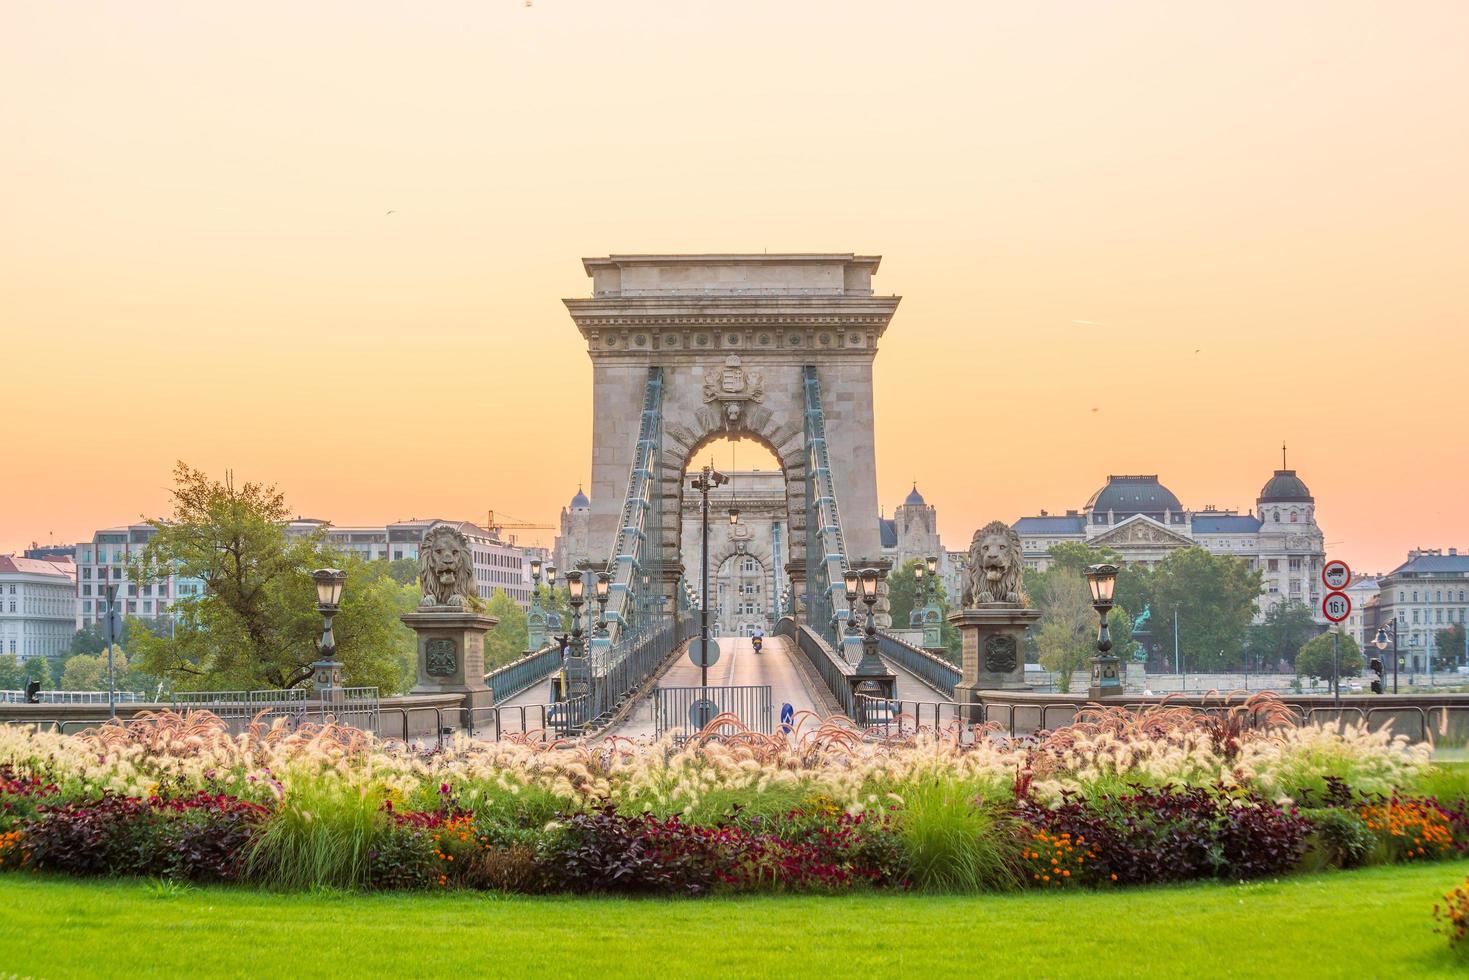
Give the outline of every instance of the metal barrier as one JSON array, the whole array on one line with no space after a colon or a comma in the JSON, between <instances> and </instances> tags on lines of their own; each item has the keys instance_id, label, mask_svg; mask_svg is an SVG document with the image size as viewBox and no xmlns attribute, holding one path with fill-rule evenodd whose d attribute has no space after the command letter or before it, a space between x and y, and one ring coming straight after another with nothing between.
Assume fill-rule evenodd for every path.
<instances>
[{"instance_id":1,"label":"metal barrier","mask_svg":"<svg viewBox=\"0 0 1469 980\"><path fill-rule=\"evenodd\" d=\"M555 673L561 667L562 657L559 646L552 645L530 653L495 669L485 675L485 682L491 688L493 700L498 704L521 693Z\"/></svg>"},{"instance_id":2,"label":"metal barrier","mask_svg":"<svg viewBox=\"0 0 1469 980\"><path fill-rule=\"evenodd\" d=\"M174 692L169 696L171 708L175 711L197 709L208 710L221 719L233 735L242 732L258 716L267 726L279 718L284 718L290 726L294 727L306 719L308 692L305 688L286 689Z\"/></svg>"},{"instance_id":3,"label":"metal barrier","mask_svg":"<svg viewBox=\"0 0 1469 980\"><path fill-rule=\"evenodd\" d=\"M60 704L94 704L105 705L109 704L109 691L94 691L42 690L37 693L35 703ZM149 699L145 694L128 691L118 691L115 695L115 703L122 704L146 703ZM21 704L28 703L24 691L6 690L0 692L0 703Z\"/></svg>"},{"instance_id":4,"label":"metal barrier","mask_svg":"<svg viewBox=\"0 0 1469 980\"><path fill-rule=\"evenodd\" d=\"M819 633L804 624L798 624L787 616L776 624L774 634L791 638L799 651L815 669L845 714L854 718L855 704L852 684L849 678L855 673L855 667L839 656Z\"/></svg>"},{"instance_id":5,"label":"metal barrier","mask_svg":"<svg viewBox=\"0 0 1469 980\"><path fill-rule=\"evenodd\" d=\"M655 689L655 736L660 737L669 732L692 734L703 728L718 715L728 712L733 714L749 729L764 733L772 733L772 688L768 685L661 687Z\"/></svg>"},{"instance_id":6,"label":"metal barrier","mask_svg":"<svg viewBox=\"0 0 1469 980\"><path fill-rule=\"evenodd\" d=\"M599 670L595 668L591 677L588 726L611 714L675 652L684 638L692 632L692 617L686 616L666 619L632 633L624 634L614 647L614 656Z\"/></svg>"},{"instance_id":7,"label":"metal barrier","mask_svg":"<svg viewBox=\"0 0 1469 980\"><path fill-rule=\"evenodd\" d=\"M877 636L880 655L893 660L936 690L952 698L956 686L963 676L959 667L921 648L906 642L880 629Z\"/></svg>"}]
</instances>

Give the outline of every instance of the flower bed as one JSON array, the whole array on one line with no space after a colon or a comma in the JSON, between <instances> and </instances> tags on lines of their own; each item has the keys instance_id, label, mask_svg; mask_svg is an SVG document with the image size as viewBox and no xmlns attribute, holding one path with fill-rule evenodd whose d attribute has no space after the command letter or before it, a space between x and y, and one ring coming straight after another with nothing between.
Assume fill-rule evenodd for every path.
<instances>
[{"instance_id":1,"label":"flower bed","mask_svg":"<svg viewBox=\"0 0 1469 980\"><path fill-rule=\"evenodd\" d=\"M955 732L918 732L886 739L856 731L844 720L801 719L789 737L735 731L725 718L681 749L617 739L550 745L459 740L442 752L423 753L340 726L256 727L234 737L208 712L152 715L71 737L0 728L0 866L85 875L144 875L187 880L241 880L287 888L440 888L696 895L752 891L839 892L857 888L989 889L1102 887L1207 878L1246 879L1310 868L1449 857L1469 850L1469 820L1463 800L1437 800L1416 790L1430 770L1426 748L1361 728L1269 726L1278 704L1258 697L1221 716L1174 707L1103 711L1044 737L1011 741L992 731L962 742Z\"/></svg>"}]
</instances>

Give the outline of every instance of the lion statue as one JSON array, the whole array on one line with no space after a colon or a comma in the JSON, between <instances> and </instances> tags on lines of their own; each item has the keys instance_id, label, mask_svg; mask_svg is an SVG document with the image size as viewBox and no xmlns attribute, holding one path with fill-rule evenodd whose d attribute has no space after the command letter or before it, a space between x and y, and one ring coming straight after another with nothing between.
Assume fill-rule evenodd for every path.
<instances>
[{"instance_id":1,"label":"lion statue","mask_svg":"<svg viewBox=\"0 0 1469 980\"><path fill-rule=\"evenodd\" d=\"M436 525L426 532L420 546L419 567L419 579L422 595L419 606L465 606L474 595L474 571L471 548L465 536L457 529L447 525Z\"/></svg>"},{"instance_id":2,"label":"lion statue","mask_svg":"<svg viewBox=\"0 0 1469 980\"><path fill-rule=\"evenodd\" d=\"M1017 531L1002 522L993 521L974 533L968 555L966 582L963 595L963 606L967 608L986 603L1006 603L1024 607L1026 601L1022 588L1023 561L1021 541Z\"/></svg>"}]
</instances>

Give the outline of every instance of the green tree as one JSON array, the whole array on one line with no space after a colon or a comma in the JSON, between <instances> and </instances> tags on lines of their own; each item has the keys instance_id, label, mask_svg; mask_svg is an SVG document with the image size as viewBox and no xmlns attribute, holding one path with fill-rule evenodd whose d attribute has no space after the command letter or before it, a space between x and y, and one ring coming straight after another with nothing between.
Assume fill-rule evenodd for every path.
<instances>
[{"instance_id":1,"label":"green tree","mask_svg":"<svg viewBox=\"0 0 1469 980\"><path fill-rule=\"evenodd\" d=\"M1301 646L1294 661L1296 674L1303 677L1312 677L1328 680L1333 676L1333 632L1326 632L1315 637ZM1357 641L1350 634L1340 633L1339 638L1339 663L1340 677L1358 677L1363 667L1363 657Z\"/></svg>"},{"instance_id":2,"label":"green tree","mask_svg":"<svg viewBox=\"0 0 1469 980\"><path fill-rule=\"evenodd\" d=\"M22 670L24 680L38 680L44 689L51 688L55 682L55 677L52 667L47 658L40 656L33 656L25 659Z\"/></svg>"},{"instance_id":3,"label":"green tree","mask_svg":"<svg viewBox=\"0 0 1469 980\"><path fill-rule=\"evenodd\" d=\"M0 690L21 690L24 685L25 673L17 655L13 653L0 654Z\"/></svg>"},{"instance_id":4,"label":"green tree","mask_svg":"<svg viewBox=\"0 0 1469 980\"><path fill-rule=\"evenodd\" d=\"M1197 546L1174 551L1156 566L1149 576L1154 623L1171 625L1177 615L1180 646L1189 670L1215 670L1236 667L1243 663L1245 640L1259 594L1261 577L1259 572L1250 570L1243 560L1228 556L1215 556Z\"/></svg>"},{"instance_id":5,"label":"green tree","mask_svg":"<svg viewBox=\"0 0 1469 980\"><path fill-rule=\"evenodd\" d=\"M403 585L413 585L416 589L419 585L419 561L415 559L395 559L388 562L388 575L396 582Z\"/></svg>"},{"instance_id":6,"label":"green tree","mask_svg":"<svg viewBox=\"0 0 1469 980\"><path fill-rule=\"evenodd\" d=\"M66 659L59 684L60 690L81 691L104 691L108 689L108 659L105 652L98 654L77 654ZM113 646L113 672L116 689L120 691L136 690L142 685L129 669L129 661L121 647Z\"/></svg>"},{"instance_id":7,"label":"green tree","mask_svg":"<svg viewBox=\"0 0 1469 980\"><path fill-rule=\"evenodd\" d=\"M1437 660L1435 665L1440 669L1449 669L1465 661L1469 648L1466 648L1466 626L1461 623L1436 633L1435 639Z\"/></svg>"},{"instance_id":8,"label":"green tree","mask_svg":"<svg viewBox=\"0 0 1469 980\"><path fill-rule=\"evenodd\" d=\"M398 620L403 588L391 578L386 565L328 551L319 533L287 539L283 526L292 513L276 488L252 482L237 486L229 475L219 482L181 462L176 466L172 519L152 522L157 531L136 564L135 577L150 578L156 569L169 568L205 583L202 595L179 598L174 605L176 624L171 636L158 636L141 629L131 638L134 660L148 673L167 679L174 687L210 689L294 687L310 680L322 626L310 573L313 568L335 566L348 573L340 610L334 620L336 652L349 685L377 686L386 694L402 688L401 624Z\"/></svg>"},{"instance_id":9,"label":"green tree","mask_svg":"<svg viewBox=\"0 0 1469 980\"><path fill-rule=\"evenodd\" d=\"M919 605L918 597L920 592L919 582L914 570L925 561L921 558L911 558L887 576L889 610L893 628L904 629L908 627L912 610ZM934 577L935 600L943 615L947 614L949 607L948 599L942 579Z\"/></svg>"},{"instance_id":10,"label":"green tree","mask_svg":"<svg viewBox=\"0 0 1469 980\"><path fill-rule=\"evenodd\" d=\"M485 608L485 614L499 618L499 624L485 636L484 657L486 672L520 657L526 652L528 641L527 614L504 590L495 589Z\"/></svg>"},{"instance_id":11,"label":"green tree","mask_svg":"<svg viewBox=\"0 0 1469 980\"><path fill-rule=\"evenodd\" d=\"M1091 601L1090 590L1084 578L1074 570L1058 570L1056 574L1047 575L1040 583L1040 591L1031 598L1042 615L1038 623L1035 641L1041 666L1057 674L1057 687L1062 692L1070 692L1073 673L1087 663L1096 652L1095 641L1098 619Z\"/></svg>"},{"instance_id":12,"label":"green tree","mask_svg":"<svg viewBox=\"0 0 1469 980\"><path fill-rule=\"evenodd\" d=\"M1284 602L1267 611L1262 623L1249 629L1248 652L1251 664L1261 669L1272 669L1279 663L1293 664L1300 647L1319 632L1310 607L1300 602Z\"/></svg>"},{"instance_id":13,"label":"green tree","mask_svg":"<svg viewBox=\"0 0 1469 980\"><path fill-rule=\"evenodd\" d=\"M79 654L95 654L104 650L106 645L105 637L96 624L89 624L76 632L72 638L69 647L69 654L73 656ZM118 643L122 642L120 637Z\"/></svg>"},{"instance_id":14,"label":"green tree","mask_svg":"<svg viewBox=\"0 0 1469 980\"><path fill-rule=\"evenodd\" d=\"M1133 638L1132 634L1134 621L1126 609L1119 605L1114 605L1108 615L1108 630L1112 645L1111 653L1119 658L1124 664L1133 662L1140 646Z\"/></svg>"}]
</instances>

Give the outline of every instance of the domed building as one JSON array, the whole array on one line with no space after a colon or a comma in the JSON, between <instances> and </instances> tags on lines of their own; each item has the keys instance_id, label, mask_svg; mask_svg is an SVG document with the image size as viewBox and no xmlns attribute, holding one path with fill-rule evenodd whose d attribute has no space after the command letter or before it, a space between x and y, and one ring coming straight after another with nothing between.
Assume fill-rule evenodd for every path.
<instances>
[{"instance_id":1,"label":"domed building","mask_svg":"<svg viewBox=\"0 0 1469 980\"><path fill-rule=\"evenodd\" d=\"M1064 542L1079 542L1117 552L1125 562L1153 565L1178 548L1199 546L1212 553L1237 556L1262 573L1262 594L1257 619L1282 602L1302 602L1322 623L1320 571L1324 560L1324 538L1315 521L1315 502L1305 482L1283 463L1266 482L1248 514L1207 506L1201 510L1190 510L1154 475L1112 475L1081 509L1022 518L1013 525L1022 538L1027 566L1043 570L1049 563L1049 549Z\"/></svg>"},{"instance_id":2,"label":"domed building","mask_svg":"<svg viewBox=\"0 0 1469 980\"><path fill-rule=\"evenodd\" d=\"M576 568L578 563L589 558L589 541L590 501L580 486L569 504L560 511L559 532L553 544L553 564L563 573Z\"/></svg>"}]
</instances>

